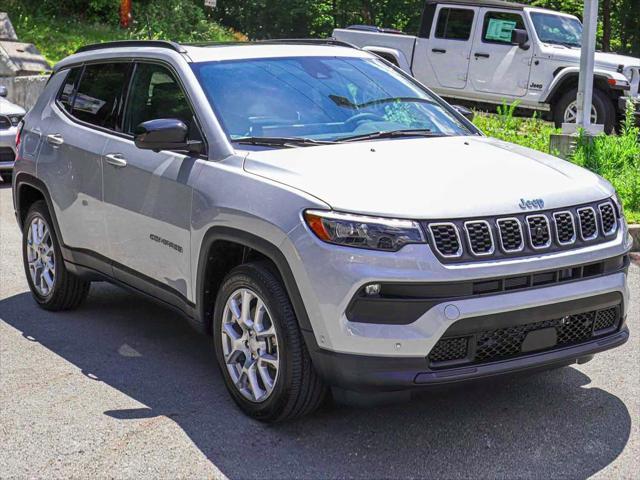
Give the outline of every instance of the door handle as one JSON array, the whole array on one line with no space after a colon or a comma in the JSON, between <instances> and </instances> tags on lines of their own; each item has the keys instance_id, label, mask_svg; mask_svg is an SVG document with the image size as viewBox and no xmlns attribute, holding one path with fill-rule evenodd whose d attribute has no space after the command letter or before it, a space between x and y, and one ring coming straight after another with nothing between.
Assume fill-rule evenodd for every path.
<instances>
[{"instance_id":1,"label":"door handle","mask_svg":"<svg viewBox=\"0 0 640 480\"><path fill-rule=\"evenodd\" d=\"M109 154L105 155L107 163L117 168L122 168L127 166L127 161L122 155L117 153L112 153L114 154Z\"/></svg>"},{"instance_id":2,"label":"door handle","mask_svg":"<svg viewBox=\"0 0 640 480\"><path fill-rule=\"evenodd\" d=\"M447 52L446 51L445 49L434 48L433 47L432 52L437 53L443 54Z\"/></svg>"},{"instance_id":3,"label":"door handle","mask_svg":"<svg viewBox=\"0 0 640 480\"><path fill-rule=\"evenodd\" d=\"M64 139L62 135L58 134L50 134L45 138L47 138L47 142L52 145L57 146L61 145L64 143Z\"/></svg>"},{"instance_id":4,"label":"door handle","mask_svg":"<svg viewBox=\"0 0 640 480\"><path fill-rule=\"evenodd\" d=\"M477 58L481 57L482 58L490 58L490 54L484 53L479 53L477 52L473 55Z\"/></svg>"}]
</instances>

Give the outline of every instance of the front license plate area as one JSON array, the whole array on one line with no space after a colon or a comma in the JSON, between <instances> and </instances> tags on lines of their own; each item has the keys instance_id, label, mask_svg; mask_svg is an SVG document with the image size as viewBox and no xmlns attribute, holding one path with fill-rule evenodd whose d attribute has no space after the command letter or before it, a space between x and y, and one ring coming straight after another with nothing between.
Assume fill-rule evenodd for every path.
<instances>
[{"instance_id":1,"label":"front license plate area","mask_svg":"<svg viewBox=\"0 0 640 480\"><path fill-rule=\"evenodd\" d=\"M552 327L541 329L528 332L522 344L521 349L523 353L547 349L557 345L557 335L556 328Z\"/></svg>"}]
</instances>

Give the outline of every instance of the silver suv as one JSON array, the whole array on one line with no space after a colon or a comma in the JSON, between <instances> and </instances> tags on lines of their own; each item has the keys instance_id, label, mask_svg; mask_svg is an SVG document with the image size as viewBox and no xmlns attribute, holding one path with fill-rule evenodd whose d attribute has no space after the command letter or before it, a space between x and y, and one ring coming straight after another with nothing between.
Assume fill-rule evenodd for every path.
<instances>
[{"instance_id":1,"label":"silver suv","mask_svg":"<svg viewBox=\"0 0 640 480\"><path fill-rule=\"evenodd\" d=\"M284 420L314 411L330 389L337 400L356 403L393 399L435 385L587 361L598 352L623 344L629 336L625 321L628 302L627 271L631 244L621 206L610 184L598 176L558 158L485 137L464 116L405 73L375 55L336 41L265 42L256 44L192 46L156 41L112 43L85 47L56 66L44 92L20 126L13 195L17 219L22 230L25 272L35 301L47 310L76 308L86 297L92 281L106 280L144 294L182 313L196 329L212 336L217 360L231 396L247 414L264 421Z\"/></svg>"}]
</instances>

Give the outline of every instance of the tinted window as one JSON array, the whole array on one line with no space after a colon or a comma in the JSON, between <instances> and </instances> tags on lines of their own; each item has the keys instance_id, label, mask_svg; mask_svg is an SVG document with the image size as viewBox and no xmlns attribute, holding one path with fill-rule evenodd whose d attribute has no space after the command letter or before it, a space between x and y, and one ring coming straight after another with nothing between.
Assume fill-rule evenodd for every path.
<instances>
[{"instance_id":1,"label":"tinted window","mask_svg":"<svg viewBox=\"0 0 640 480\"><path fill-rule=\"evenodd\" d=\"M82 67L71 68L67 73L67 76L65 80L62 88L59 94L58 100L63 109L70 113L72 109L73 96L74 96L78 78L82 70Z\"/></svg>"},{"instance_id":2,"label":"tinted window","mask_svg":"<svg viewBox=\"0 0 640 480\"><path fill-rule=\"evenodd\" d=\"M473 24L474 16L474 11L465 9L442 8L439 13L435 36L439 38L457 40L469 40Z\"/></svg>"},{"instance_id":3,"label":"tinted window","mask_svg":"<svg viewBox=\"0 0 640 480\"><path fill-rule=\"evenodd\" d=\"M121 97L121 93L126 80L129 64L123 63L113 63L111 64L95 64L86 66L75 97L72 114L79 119L97 126L113 129L116 127L117 112Z\"/></svg>"},{"instance_id":4,"label":"tinted window","mask_svg":"<svg viewBox=\"0 0 640 480\"><path fill-rule=\"evenodd\" d=\"M164 67L159 65L142 63L137 65L134 75L132 87L125 117L125 132L133 134L137 125L143 122L154 119L170 118L179 119L188 126L191 140L201 139L198 128L195 123L194 116L187 99L181 87L176 81L172 73Z\"/></svg>"},{"instance_id":5,"label":"tinted window","mask_svg":"<svg viewBox=\"0 0 640 480\"><path fill-rule=\"evenodd\" d=\"M511 34L514 29L521 29L525 30L525 26L521 14L498 12L487 12L484 18L483 31L483 41L490 43L502 43L511 45Z\"/></svg>"}]
</instances>

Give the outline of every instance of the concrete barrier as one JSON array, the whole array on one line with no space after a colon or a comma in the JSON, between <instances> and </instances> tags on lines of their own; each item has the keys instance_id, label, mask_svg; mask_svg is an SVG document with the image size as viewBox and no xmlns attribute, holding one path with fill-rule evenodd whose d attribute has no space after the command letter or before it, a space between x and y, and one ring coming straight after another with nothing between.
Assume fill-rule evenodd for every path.
<instances>
[{"instance_id":1,"label":"concrete barrier","mask_svg":"<svg viewBox=\"0 0 640 480\"><path fill-rule=\"evenodd\" d=\"M28 110L32 107L43 90L49 77L48 75L33 75L29 76L5 77L0 77L0 85L6 86L8 90L8 100Z\"/></svg>"},{"instance_id":2,"label":"concrete barrier","mask_svg":"<svg viewBox=\"0 0 640 480\"><path fill-rule=\"evenodd\" d=\"M631 235L633 239L633 244L632 251L636 252L640 252L640 224L636 224L632 225L629 225L629 232Z\"/></svg>"}]
</instances>

